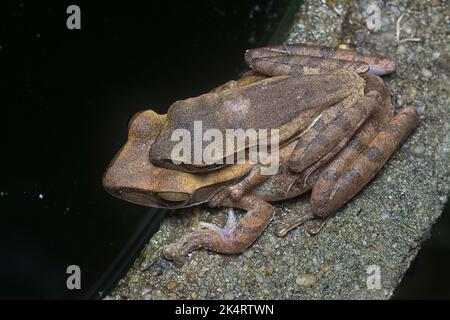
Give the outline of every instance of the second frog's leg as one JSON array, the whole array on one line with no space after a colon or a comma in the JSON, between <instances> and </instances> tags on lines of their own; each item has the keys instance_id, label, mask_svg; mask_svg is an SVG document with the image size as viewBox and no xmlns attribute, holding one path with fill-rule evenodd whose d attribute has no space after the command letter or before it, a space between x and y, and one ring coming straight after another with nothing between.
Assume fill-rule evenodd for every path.
<instances>
[{"instance_id":1,"label":"second frog's leg","mask_svg":"<svg viewBox=\"0 0 450 320\"><path fill-rule=\"evenodd\" d=\"M392 73L396 69L395 61L389 58L385 57L366 55L355 52L349 50L310 45L303 45L289 45L266 47L248 50L245 55L245 59L248 65L252 66L259 60L258 64L260 64L264 70L274 70L277 74L284 68L289 74L308 70L308 66L313 68L322 67L325 69L334 69L345 68L359 73L368 71L370 73L380 75ZM281 65L291 65L289 64L303 65L307 68L294 67L292 70ZM273 66L267 69L270 62L264 66L265 61L272 61ZM363 71L362 65L367 65L369 68ZM308 63L307 58L312 58ZM282 58L284 57L295 57L293 58ZM258 66L254 69L258 70ZM294 58L301 57L301 59ZM265 73L265 71L259 71Z\"/></svg>"},{"instance_id":2,"label":"second frog's leg","mask_svg":"<svg viewBox=\"0 0 450 320\"><path fill-rule=\"evenodd\" d=\"M241 253L251 245L265 229L272 219L274 214L274 209L268 202L253 196L243 196L239 201L234 202L230 199L223 202L222 206L234 207L243 209L247 211L245 215L237 222L234 218L233 214L229 215L228 220L224 228L209 224L202 224L208 229L199 230L186 235L174 243L164 248L163 252L166 258L173 260L177 266L183 265L187 254L192 251L201 248L205 248L216 252L228 254L234 254Z\"/></svg>"},{"instance_id":3,"label":"second frog's leg","mask_svg":"<svg viewBox=\"0 0 450 320\"><path fill-rule=\"evenodd\" d=\"M334 70L344 69L358 73L364 73L368 71L370 66L365 63L324 58L309 57L290 55L285 56L278 56L258 58L252 61L251 67L261 73L271 76L296 75L321 74L332 72Z\"/></svg>"}]
</instances>

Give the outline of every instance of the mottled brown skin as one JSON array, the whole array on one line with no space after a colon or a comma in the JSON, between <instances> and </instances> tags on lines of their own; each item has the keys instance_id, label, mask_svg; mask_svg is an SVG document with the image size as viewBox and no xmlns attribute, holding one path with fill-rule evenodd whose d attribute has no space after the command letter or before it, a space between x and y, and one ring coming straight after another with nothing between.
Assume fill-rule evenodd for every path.
<instances>
[{"instance_id":1,"label":"mottled brown skin","mask_svg":"<svg viewBox=\"0 0 450 320\"><path fill-rule=\"evenodd\" d=\"M277 234L282 237L290 230L311 219L319 221L308 230L313 234L319 232L327 218L361 190L375 175L417 124L418 118L415 108L406 107L395 116L391 100L391 92L379 76L393 72L396 66L392 59L363 55L344 50L302 45L261 48L247 51L245 58L253 70L237 81L231 81L202 96L178 102L171 106L167 116L147 111L136 116L131 122L128 141L112 162L104 178L104 187L115 196L143 205L174 208L190 206L205 202L212 206L244 209L246 213L237 223L231 210L224 228L203 222L203 229L191 233L164 249L164 255L181 266L187 254L194 249L205 248L221 253L234 254L242 252L256 240L273 218L274 210L270 202L294 197L311 190L311 210L278 225ZM200 163L173 165L169 157L172 144L169 140L171 130L178 128L191 129L194 120L202 120L212 128L224 129L243 128L280 128L280 168L277 174L270 176L261 176L259 165L210 166Z\"/></svg>"},{"instance_id":2,"label":"mottled brown skin","mask_svg":"<svg viewBox=\"0 0 450 320\"><path fill-rule=\"evenodd\" d=\"M185 129L193 133L194 121L202 121L204 130L214 128L223 132L227 129L265 129L274 128L279 129L280 145L284 145L307 128L314 118L324 109L352 95L362 94L364 86L364 81L354 73L341 71L333 73L321 74L314 74L299 77L283 76L265 78L245 86L239 86L231 84L219 92L207 93L197 97L175 102L168 110L167 121L151 148L150 157L151 161L157 165L184 171L204 172L213 169L217 169L217 165L207 165L203 163L192 163L174 166L171 152L178 142L170 140L174 129ZM318 94L321 88L326 88L326 94ZM224 158L228 156L224 148L223 152ZM235 152L241 151L236 145ZM277 112L273 112L275 105ZM247 144L246 148L252 146Z\"/></svg>"}]
</instances>

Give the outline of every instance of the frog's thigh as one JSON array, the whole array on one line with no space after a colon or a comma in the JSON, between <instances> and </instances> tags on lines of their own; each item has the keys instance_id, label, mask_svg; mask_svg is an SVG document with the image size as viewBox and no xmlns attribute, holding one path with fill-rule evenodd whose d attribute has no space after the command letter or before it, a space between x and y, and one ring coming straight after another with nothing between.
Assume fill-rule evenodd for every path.
<instances>
[{"instance_id":1,"label":"frog's thigh","mask_svg":"<svg viewBox=\"0 0 450 320\"><path fill-rule=\"evenodd\" d=\"M295 172L302 172L307 168L313 165L318 164L322 165L341 150L358 129L376 109L377 105L381 103L379 92L372 91L349 107L337 105L324 111L315 121L311 127L299 138L297 144L290 157L289 164L290 169Z\"/></svg>"},{"instance_id":2,"label":"frog's thigh","mask_svg":"<svg viewBox=\"0 0 450 320\"><path fill-rule=\"evenodd\" d=\"M268 57L281 56L295 56L312 57L322 59L331 59L348 61L364 63L369 65L369 72L379 75L383 75L391 73L395 71L396 65L394 60L386 57L367 55L362 54L348 50L309 45L285 45L281 46L277 46L258 48L246 51L245 58L248 65L252 65L256 59Z\"/></svg>"},{"instance_id":3,"label":"frog's thigh","mask_svg":"<svg viewBox=\"0 0 450 320\"><path fill-rule=\"evenodd\" d=\"M406 107L398 114L392 118L384 129L378 133L366 147L362 142L361 138L357 137L349 143L348 148L338 155L328 167L324 169L315 185L313 187L311 198L311 203L314 214L321 217L325 217L337 210L347 201L359 192L376 174L383 166L395 150L410 133L416 125L418 120L418 115L416 110L410 107ZM356 156L353 158L347 157L350 153Z\"/></svg>"},{"instance_id":4,"label":"frog's thigh","mask_svg":"<svg viewBox=\"0 0 450 320\"><path fill-rule=\"evenodd\" d=\"M184 262L185 256L190 252L196 249L205 248L219 253L232 254L240 253L253 243L264 230L273 218L274 213L274 209L268 202L253 196L243 196L235 206L248 211L237 223L231 216L224 228L214 227L206 225L208 229L196 231L188 234L178 241L170 245L164 249L164 255L169 259L173 260L176 265L181 266Z\"/></svg>"},{"instance_id":5,"label":"frog's thigh","mask_svg":"<svg viewBox=\"0 0 450 320\"><path fill-rule=\"evenodd\" d=\"M369 69L369 65L363 62L358 62L334 59L332 58L322 58L302 56L292 55L284 55L278 56L257 58L252 61L251 67L258 72L271 76L295 75L326 74L331 72L334 70L344 69L350 71L358 73L366 73Z\"/></svg>"}]
</instances>

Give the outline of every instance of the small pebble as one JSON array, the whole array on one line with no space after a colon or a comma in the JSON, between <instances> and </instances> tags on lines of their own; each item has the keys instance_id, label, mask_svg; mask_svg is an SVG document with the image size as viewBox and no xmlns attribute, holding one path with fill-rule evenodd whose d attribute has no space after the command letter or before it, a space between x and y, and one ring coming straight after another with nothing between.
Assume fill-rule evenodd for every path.
<instances>
[{"instance_id":1,"label":"small pebble","mask_svg":"<svg viewBox=\"0 0 450 320\"><path fill-rule=\"evenodd\" d=\"M198 296L196 292L192 292L191 294L191 298L193 299L197 299Z\"/></svg>"},{"instance_id":2,"label":"small pebble","mask_svg":"<svg viewBox=\"0 0 450 320\"><path fill-rule=\"evenodd\" d=\"M227 300L233 300L234 298L234 294L231 292L227 292L226 294L225 292L224 299Z\"/></svg>"},{"instance_id":3,"label":"small pebble","mask_svg":"<svg viewBox=\"0 0 450 320\"><path fill-rule=\"evenodd\" d=\"M270 275L273 274L274 270L272 266L268 266L266 269L266 273Z\"/></svg>"},{"instance_id":4,"label":"small pebble","mask_svg":"<svg viewBox=\"0 0 450 320\"><path fill-rule=\"evenodd\" d=\"M405 46L401 45L399 45L397 49L397 53L399 54L403 54L407 51L406 50Z\"/></svg>"},{"instance_id":5,"label":"small pebble","mask_svg":"<svg viewBox=\"0 0 450 320\"><path fill-rule=\"evenodd\" d=\"M178 285L177 282L173 281L170 281L167 285L167 289L172 290Z\"/></svg>"},{"instance_id":6,"label":"small pebble","mask_svg":"<svg viewBox=\"0 0 450 320\"><path fill-rule=\"evenodd\" d=\"M299 274L296 279L296 284L300 286L309 287L311 287L317 283L317 277L312 274L305 273L303 274Z\"/></svg>"},{"instance_id":7,"label":"small pebble","mask_svg":"<svg viewBox=\"0 0 450 320\"><path fill-rule=\"evenodd\" d=\"M421 144L417 146L413 149L413 151L416 155L420 155L424 153L425 151L425 149L423 145Z\"/></svg>"},{"instance_id":8,"label":"small pebble","mask_svg":"<svg viewBox=\"0 0 450 320\"><path fill-rule=\"evenodd\" d=\"M251 249L246 250L243 254L245 258L246 257L248 259L252 258L254 254L254 251Z\"/></svg>"},{"instance_id":9,"label":"small pebble","mask_svg":"<svg viewBox=\"0 0 450 320\"><path fill-rule=\"evenodd\" d=\"M432 73L429 69L425 68L423 68L421 72L424 77L428 79L429 78L431 78L433 74Z\"/></svg>"},{"instance_id":10,"label":"small pebble","mask_svg":"<svg viewBox=\"0 0 450 320\"><path fill-rule=\"evenodd\" d=\"M433 51L432 58L434 59L438 59L440 56L440 52L436 51L434 53Z\"/></svg>"},{"instance_id":11,"label":"small pebble","mask_svg":"<svg viewBox=\"0 0 450 320\"><path fill-rule=\"evenodd\" d=\"M199 295L202 297L206 297L208 293L206 289L204 288L200 290Z\"/></svg>"}]
</instances>

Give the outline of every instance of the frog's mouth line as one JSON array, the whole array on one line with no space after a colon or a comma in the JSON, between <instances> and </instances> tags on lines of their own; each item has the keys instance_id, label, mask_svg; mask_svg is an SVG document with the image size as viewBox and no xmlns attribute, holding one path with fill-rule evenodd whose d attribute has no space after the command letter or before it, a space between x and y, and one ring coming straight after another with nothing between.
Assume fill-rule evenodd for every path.
<instances>
[{"instance_id":1,"label":"frog's mouth line","mask_svg":"<svg viewBox=\"0 0 450 320\"><path fill-rule=\"evenodd\" d=\"M161 195L150 192L144 191L139 189L127 188L119 188L107 188L108 192L115 197L135 204L152 207L159 207L171 209L175 209L184 207L189 205L191 199L188 194L184 194L183 199L179 200L169 196L165 196L163 192Z\"/></svg>"},{"instance_id":2,"label":"frog's mouth line","mask_svg":"<svg viewBox=\"0 0 450 320\"><path fill-rule=\"evenodd\" d=\"M123 200L140 205L147 206L155 207L159 207L158 201L158 197L156 197L153 193L149 192L144 192L140 190L129 188L113 187L111 188L105 187L106 191L115 197L119 199Z\"/></svg>"},{"instance_id":3,"label":"frog's mouth line","mask_svg":"<svg viewBox=\"0 0 450 320\"><path fill-rule=\"evenodd\" d=\"M165 168L178 171L190 173L199 173L212 171L221 169L222 168L228 164L216 164L200 165L196 165L183 163L179 164L175 164L170 160L154 160L152 159L151 161L154 165Z\"/></svg>"},{"instance_id":4,"label":"frog's mouth line","mask_svg":"<svg viewBox=\"0 0 450 320\"><path fill-rule=\"evenodd\" d=\"M157 192L156 195L158 199L158 202L162 204L165 207L173 209L188 206L191 201L191 197L187 193L171 192Z\"/></svg>"}]
</instances>

